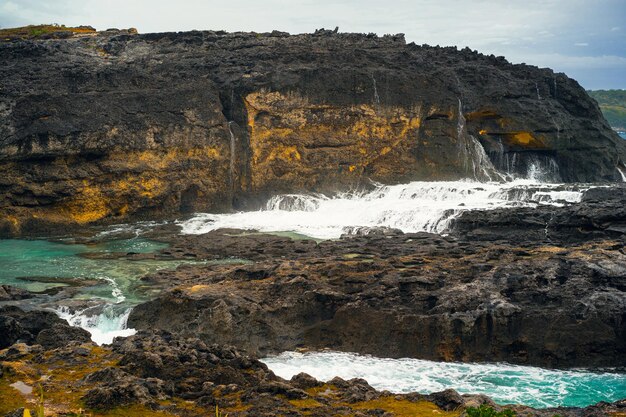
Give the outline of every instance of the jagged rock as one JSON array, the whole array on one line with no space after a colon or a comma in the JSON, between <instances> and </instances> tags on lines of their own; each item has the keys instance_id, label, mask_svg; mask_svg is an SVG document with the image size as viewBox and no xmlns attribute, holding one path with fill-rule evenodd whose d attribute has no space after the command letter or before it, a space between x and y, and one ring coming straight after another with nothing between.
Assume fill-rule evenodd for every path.
<instances>
[{"instance_id":1,"label":"jagged rock","mask_svg":"<svg viewBox=\"0 0 626 417\"><path fill-rule=\"evenodd\" d=\"M313 377L305 373L299 373L291 378L290 383L294 386L300 389L308 389L318 387L324 384L317 380Z\"/></svg>"},{"instance_id":2,"label":"jagged rock","mask_svg":"<svg viewBox=\"0 0 626 417\"><path fill-rule=\"evenodd\" d=\"M623 239L626 234L626 187L622 186L592 188L583 194L581 203L567 205L563 207L546 206L519 208L511 208L482 211L467 211L451 221L450 228L453 233L471 241L483 240L488 241L496 241L501 240L523 242L539 242L544 241L556 245L564 243L581 242L597 239Z\"/></svg>"},{"instance_id":3,"label":"jagged rock","mask_svg":"<svg viewBox=\"0 0 626 417\"><path fill-rule=\"evenodd\" d=\"M387 183L465 178L498 179L493 167L523 173L539 163L554 168L554 175L566 181L618 181L626 157L626 144L608 126L597 105L575 81L547 69L510 64L504 59L463 50L406 44L403 35L379 36L322 31L315 34L192 32L136 35L131 30L57 39L0 42L2 88L0 107L0 235L14 235L67 229L90 223L177 216L182 213L256 207L274 193L343 191L372 180Z\"/></svg>"},{"instance_id":4,"label":"jagged rock","mask_svg":"<svg viewBox=\"0 0 626 417\"><path fill-rule=\"evenodd\" d=\"M0 307L0 349L8 347L17 342L23 342L29 344L33 344L38 343L43 345L47 348L61 347L72 341L84 342L90 340L90 334L86 331L82 329L70 326L66 321L61 319L54 312L37 310L31 311L24 311L17 307L10 306Z\"/></svg>"},{"instance_id":5,"label":"jagged rock","mask_svg":"<svg viewBox=\"0 0 626 417\"><path fill-rule=\"evenodd\" d=\"M456 410L464 406L466 402L462 396L457 392L451 389L448 389L443 391L430 394L426 396L426 398L436 404L445 411L449 411Z\"/></svg>"},{"instance_id":6,"label":"jagged rock","mask_svg":"<svg viewBox=\"0 0 626 417\"><path fill-rule=\"evenodd\" d=\"M69 326L67 323L60 323L54 325L39 332L35 340L36 343L41 345L46 349L52 349L66 346L69 342L87 342L91 341L91 336L89 332L81 328Z\"/></svg>"},{"instance_id":7,"label":"jagged rock","mask_svg":"<svg viewBox=\"0 0 626 417\"><path fill-rule=\"evenodd\" d=\"M20 340L20 337L24 334L24 330L18 321L12 317L4 316L0 316L0 335L2 335L0 338L0 349L5 348Z\"/></svg>"},{"instance_id":8,"label":"jagged rock","mask_svg":"<svg viewBox=\"0 0 626 417\"><path fill-rule=\"evenodd\" d=\"M104 410L126 405L131 405L140 404L152 407L156 406L156 401L167 398L167 394L171 394L175 391L172 386L157 378L138 378L118 368L106 368L87 375L84 380L87 384L100 384L89 391L82 397L88 407L95 409Z\"/></svg>"},{"instance_id":9,"label":"jagged rock","mask_svg":"<svg viewBox=\"0 0 626 417\"><path fill-rule=\"evenodd\" d=\"M378 392L361 379L344 380L338 377L324 383L302 374L288 382L276 376L256 359L233 347L207 344L196 338L186 338L164 332L140 332L124 340L117 339L112 345L101 348L89 345L44 351L32 351L22 356L6 355L7 350L22 350L24 354L30 347L23 345L17 345L0 353L0 369L7 369L8 374L20 375L29 384L39 383L46 394L46 411L52 415L73 415L77 410L68 406L67 393L81 399L88 412L96 412L114 409L121 415L127 410L134 413L157 413L164 416L180 416L199 417L213 414L217 405L221 413L236 417L272 417L277 415L302 416L350 415L364 417L395 415L396 409L412 415L431 414L435 415L447 410L461 410L467 406L489 405L497 409L505 408L496 405L487 397L479 395L460 395L452 390L426 395L414 393L397 395L386 392ZM584 409L564 408L538 410L520 406L508 406L523 415L552 417L556 414L566 417L612 415L626 410L626 400L612 404L602 403ZM160 358L161 365L155 369L153 360L145 361L146 350ZM52 370L54 377L41 379L36 369ZM5 398L12 391L0 390L0 405ZM225 369L231 376L226 380L221 376ZM83 354L75 355L76 349L86 349Z\"/></svg>"},{"instance_id":10,"label":"jagged rock","mask_svg":"<svg viewBox=\"0 0 626 417\"><path fill-rule=\"evenodd\" d=\"M15 287L8 285L0 285L0 302L5 301L13 301L25 299L34 297L29 291L28 291Z\"/></svg>"},{"instance_id":11,"label":"jagged rock","mask_svg":"<svg viewBox=\"0 0 626 417\"><path fill-rule=\"evenodd\" d=\"M86 406L93 409L102 410L137 404L155 406L147 388L138 384L134 384L129 381L122 381L114 384L108 384L92 389L82 398Z\"/></svg>"},{"instance_id":12,"label":"jagged rock","mask_svg":"<svg viewBox=\"0 0 626 417\"><path fill-rule=\"evenodd\" d=\"M581 366L620 366L626 353L626 333L620 317L626 306L623 281L626 273L623 237L611 239L597 224L600 240L584 240L576 226L540 240L523 238L530 228L521 228L517 234L502 232L511 229L492 227L499 241L445 237L425 233L378 236L346 236L338 240L317 243L266 235L251 235L234 238L232 232L215 231L205 235L174 237L168 253L196 253L198 260L206 256L233 257L254 260L254 264L187 266L173 272L159 273L143 279L154 286L173 289L135 308L129 318L129 326L141 329L162 329L200 338L207 343L228 343L252 353L263 355L301 348L326 348L391 357L413 357L437 360L508 362L554 367ZM590 210L585 224L596 224L595 219L608 218L608 212L581 208L550 208L552 215L571 219L569 224L576 225L581 211ZM477 212L467 219L484 219L487 225L517 221L494 214L489 223L489 213Z\"/></svg>"}]
</instances>

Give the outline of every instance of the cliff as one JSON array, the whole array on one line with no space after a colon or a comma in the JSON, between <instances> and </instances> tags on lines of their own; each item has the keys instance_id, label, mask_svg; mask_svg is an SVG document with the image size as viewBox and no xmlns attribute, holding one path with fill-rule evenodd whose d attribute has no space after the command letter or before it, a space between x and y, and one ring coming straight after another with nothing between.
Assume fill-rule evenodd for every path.
<instances>
[{"instance_id":1,"label":"cliff","mask_svg":"<svg viewBox=\"0 0 626 417\"><path fill-rule=\"evenodd\" d=\"M196 32L135 35L128 31L79 34L63 39L14 40L0 43L0 235L16 235L97 223L173 216L194 211L223 211L254 206L270 195L281 192L330 191L351 187L369 180L392 183L414 180L493 179L526 172L532 165L544 165L554 179L566 181L617 181L626 160L626 146L604 120L597 105L575 81L546 69L508 63L505 59L464 50L406 44L402 35L378 37L373 35L341 34L322 30L313 34Z\"/></svg>"}]
</instances>

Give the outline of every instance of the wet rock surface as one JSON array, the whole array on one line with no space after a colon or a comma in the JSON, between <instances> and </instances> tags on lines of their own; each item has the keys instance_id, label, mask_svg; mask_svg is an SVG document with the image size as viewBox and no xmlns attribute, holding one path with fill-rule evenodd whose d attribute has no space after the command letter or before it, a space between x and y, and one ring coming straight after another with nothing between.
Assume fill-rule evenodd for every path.
<instances>
[{"instance_id":1,"label":"wet rock surface","mask_svg":"<svg viewBox=\"0 0 626 417\"><path fill-rule=\"evenodd\" d=\"M167 290L160 296L133 309L128 326L143 329L162 329L200 338L207 343L228 343L259 355L301 348L315 349L326 348L391 357L411 357L437 360L500 361L551 367L580 367L623 366L626 355L626 327L622 316L626 310L626 272L625 235L619 231L626 218L622 196L618 191L599 204L597 197L569 206L466 212L458 220L450 236L423 233L407 234L387 229L384 234L343 236L340 240L319 242L231 230L220 230L201 235L172 237L167 256L200 259L234 258L234 264L210 264L179 267L175 272L163 272L142 278L147 285ZM545 221L558 219L546 229Z\"/></svg>"},{"instance_id":2,"label":"wet rock surface","mask_svg":"<svg viewBox=\"0 0 626 417\"><path fill-rule=\"evenodd\" d=\"M468 361L502 361L551 367L620 367L626 357L626 333L623 316L626 306L626 260L624 234L615 233L624 222L623 195L618 188L611 193L597 191L584 195L582 203L557 207L518 208L507 212L468 212L459 217L450 236L403 232L392 229L358 230L335 241L313 241L231 229L182 237L171 223L153 229L144 236L170 243L169 247L149 256L158 259L191 259L208 261L146 276L141 285L164 291L154 300L135 307L128 326L140 329L138 334L99 348L89 341L87 332L68 326L52 312L24 311L11 305L0 308L0 373L0 415L11 415L35 399L17 396L10 385L19 381L32 387L42 384L50 415L66 415L82 408L99 415L200 416L219 411L230 416L330 416L461 416L465 407L484 404L501 409L485 396L462 395L452 390L427 395L378 392L361 379L321 381L302 373L287 381L275 376L256 356L294 349L331 349L374 354L378 356ZM521 415L548 417L618 416L626 411L625 401L580 408L533 409L517 405L508 407ZM3 290L14 303L29 294L8 287ZM543 221L550 216L559 219L545 234ZM123 254L145 260L146 254Z\"/></svg>"},{"instance_id":3,"label":"wet rock surface","mask_svg":"<svg viewBox=\"0 0 626 417\"><path fill-rule=\"evenodd\" d=\"M33 294L25 290L15 287L7 285L0 285L0 302L15 301L31 298L33 297Z\"/></svg>"},{"instance_id":4,"label":"wet rock surface","mask_svg":"<svg viewBox=\"0 0 626 417\"><path fill-rule=\"evenodd\" d=\"M584 192L580 204L567 204L563 207L556 207L548 205L532 208L502 209L466 212L454 220L450 226L454 234L470 241L492 241L503 240L519 242L543 242L557 244L564 244L605 239L622 239L626 232L626 185L592 188Z\"/></svg>"},{"instance_id":5,"label":"wet rock surface","mask_svg":"<svg viewBox=\"0 0 626 417\"><path fill-rule=\"evenodd\" d=\"M33 311L26 311L14 306L0 307L0 349L8 347L16 343L20 342L32 344L39 344L46 348L50 349L66 345L70 341L76 340L85 341L90 341L90 334L86 331L82 329L70 326L66 321L59 318L54 312L37 310Z\"/></svg>"},{"instance_id":6,"label":"wet rock surface","mask_svg":"<svg viewBox=\"0 0 626 417\"><path fill-rule=\"evenodd\" d=\"M235 347L206 343L196 338L187 338L165 332L148 331L140 333L102 348L76 340L63 347L47 351L36 345L17 344L0 352L0 413L11 416L27 404L25 400L10 408L3 386L18 380L25 386L40 384L46 395L46 411L53 415L65 415L85 408L96 415L199 416L214 412L217 405L222 413L234 416L274 416L278 415L309 416L343 415L348 416L459 416L465 407L486 404L496 409L502 409L484 396L460 395L452 390L426 395L413 393L400 395L377 391L361 379L344 380L338 377L323 383L306 374L295 375L289 382L276 376L262 363ZM560 408L540 410L516 406L511 408L528 416L551 417L557 414L565 417L604 416L622 412L626 409L624 401L611 404L603 403L583 409Z\"/></svg>"},{"instance_id":7,"label":"wet rock surface","mask_svg":"<svg viewBox=\"0 0 626 417\"><path fill-rule=\"evenodd\" d=\"M383 36L321 32L315 34L195 32L136 35L112 30L80 38L0 41L2 91L0 105L0 235L21 235L78 229L85 224L171 217L195 211L218 211L257 206L278 192L329 192L348 189L371 180L387 183L467 178L500 179L499 173L525 174L533 165L548 169L551 179L568 181L619 181L618 168L625 169L626 145L608 126L597 105L575 81L547 69L508 63L504 58L482 55L472 51L406 44L403 35Z\"/></svg>"}]
</instances>

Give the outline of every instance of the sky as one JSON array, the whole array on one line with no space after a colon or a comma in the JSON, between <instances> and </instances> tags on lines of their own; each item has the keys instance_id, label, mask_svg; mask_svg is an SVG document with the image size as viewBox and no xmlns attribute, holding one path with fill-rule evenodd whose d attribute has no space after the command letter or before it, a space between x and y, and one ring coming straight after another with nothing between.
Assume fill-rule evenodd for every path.
<instances>
[{"instance_id":1,"label":"sky","mask_svg":"<svg viewBox=\"0 0 626 417\"><path fill-rule=\"evenodd\" d=\"M135 27L142 33L193 30L215 30L264 32L279 30L294 33L308 33L320 28L334 29L338 25L340 32L353 32L387 34L405 33L407 42L446 46L469 47L483 53L505 56L509 61L553 68L574 78L586 89L626 89L626 0L337 0L219 0L0 0L0 27L13 27L31 24L57 23L69 26L90 25L99 30Z\"/></svg>"}]
</instances>

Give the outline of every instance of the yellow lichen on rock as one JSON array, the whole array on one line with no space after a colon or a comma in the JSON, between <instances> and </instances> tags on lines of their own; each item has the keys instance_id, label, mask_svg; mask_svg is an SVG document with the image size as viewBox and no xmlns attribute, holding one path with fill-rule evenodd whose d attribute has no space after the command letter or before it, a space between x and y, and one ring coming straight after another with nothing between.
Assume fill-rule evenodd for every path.
<instances>
[{"instance_id":1,"label":"yellow lichen on rock","mask_svg":"<svg viewBox=\"0 0 626 417\"><path fill-rule=\"evenodd\" d=\"M111 181L102 181L98 183L91 183L85 180L75 196L60 206L59 215L65 215L71 220L80 224L95 222L113 214L127 214L130 208L128 201L132 202L133 198L123 198L131 196L141 197L150 199L167 192L167 184L163 179L147 175L136 177L128 175L120 179Z\"/></svg>"},{"instance_id":2,"label":"yellow lichen on rock","mask_svg":"<svg viewBox=\"0 0 626 417\"><path fill-rule=\"evenodd\" d=\"M247 117L251 156L250 161L251 187L260 189L279 177L285 185L300 188L310 188L321 182L331 182L334 176L345 173L356 178L368 167L374 178L379 171L387 175L395 170L409 169L391 159L387 165L380 163L381 158L391 154L400 159L408 158L406 148L417 139L421 125L420 108L412 109L366 105L338 106L312 102L305 97L290 93L271 92L262 90L247 95L244 99ZM386 165L380 170L372 169L372 164Z\"/></svg>"},{"instance_id":3,"label":"yellow lichen on rock","mask_svg":"<svg viewBox=\"0 0 626 417\"><path fill-rule=\"evenodd\" d=\"M167 169L173 165L187 161L198 162L207 160L224 158L219 149L209 146L186 149L174 148L163 150L154 149L140 151L118 152L112 153L108 159L113 162L122 162L132 169L141 168L147 166L154 170L162 170Z\"/></svg>"},{"instance_id":4,"label":"yellow lichen on rock","mask_svg":"<svg viewBox=\"0 0 626 417\"><path fill-rule=\"evenodd\" d=\"M84 179L82 188L77 195L61 207L61 211L69 216L75 222L82 224L93 222L101 219L107 216L111 213L107 199L104 197L100 187L92 185Z\"/></svg>"},{"instance_id":5,"label":"yellow lichen on rock","mask_svg":"<svg viewBox=\"0 0 626 417\"><path fill-rule=\"evenodd\" d=\"M283 147L279 146L279 147L274 148L270 154L267 158L268 161L271 161L275 159L281 159L285 161L297 161L301 160L301 155L295 146L289 146Z\"/></svg>"},{"instance_id":6,"label":"yellow lichen on rock","mask_svg":"<svg viewBox=\"0 0 626 417\"><path fill-rule=\"evenodd\" d=\"M6 378L2 378L4 379L0 379L0 415L6 415L15 410L21 407L26 406L26 402L16 389L10 386L11 382Z\"/></svg>"},{"instance_id":7,"label":"yellow lichen on rock","mask_svg":"<svg viewBox=\"0 0 626 417\"><path fill-rule=\"evenodd\" d=\"M517 132L513 132L505 135L507 142L511 145L515 145L525 147L543 148L545 145L542 140L536 137L529 132L521 131Z\"/></svg>"},{"instance_id":8,"label":"yellow lichen on rock","mask_svg":"<svg viewBox=\"0 0 626 417\"><path fill-rule=\"evenodd\" d=\"M8 224L10 228L12 233L18 234L21 228L21 224L19 219L15 216L7 214L0 219L1 220L2 220ZM0 224L0 228L2 226L1 222Z\"/></svg>"},{"instance_id":9,"label":"yellow lichen on rock","mask_svg":"<svg viewBox=\"0 0 626 417\"><path fill-rule=\"evenodd\" d=\"M166 185L161 179L155 178L140 178L138 182L139 187L139 194L144 197L153 198L159 194L163 193L166 189Z\"/></svg>"},{"instance_id":10,"label":"yellow lichen on rock","mask_svg":"<svg viewBox=\"0 0 626 417\"><path fill-rule=\"evenodd\" d=\"M460 411L454 411L448 412L441 409L436 405L427 401L419 401L415 402L404 399L399 399L393 396L386 396L374 400L350 404L349 406L354 409L371 410L379 409L389 413L396 417L430 417L434 416L443 417L456 417L460 415Z\"/></svg>"},{"instance_id":11,"label":"yellow lichen on rock","mask_svg":"<svg viewBox=\"0 0 626 417\"><path fill-rule=\"evenodd\" d=\"M530 133L526 132L519 132L512 135L512 137L513 141L521 145L527 145L534 139L532 135Z\"/></svg>"},{"instance_id":12,"label":"yellow lichen on rock","mask_svg":"<svg viewBox=\"0 0 626 417\"><path fill-rule=\"evenodd\" d=\"M289 400L289 403L294 406L294 407L299 409L308 408L317 408L322 406L322 404L318 401L312 398L306 398L304 399L299 399Z\"/></svg>"}]
</instances>

